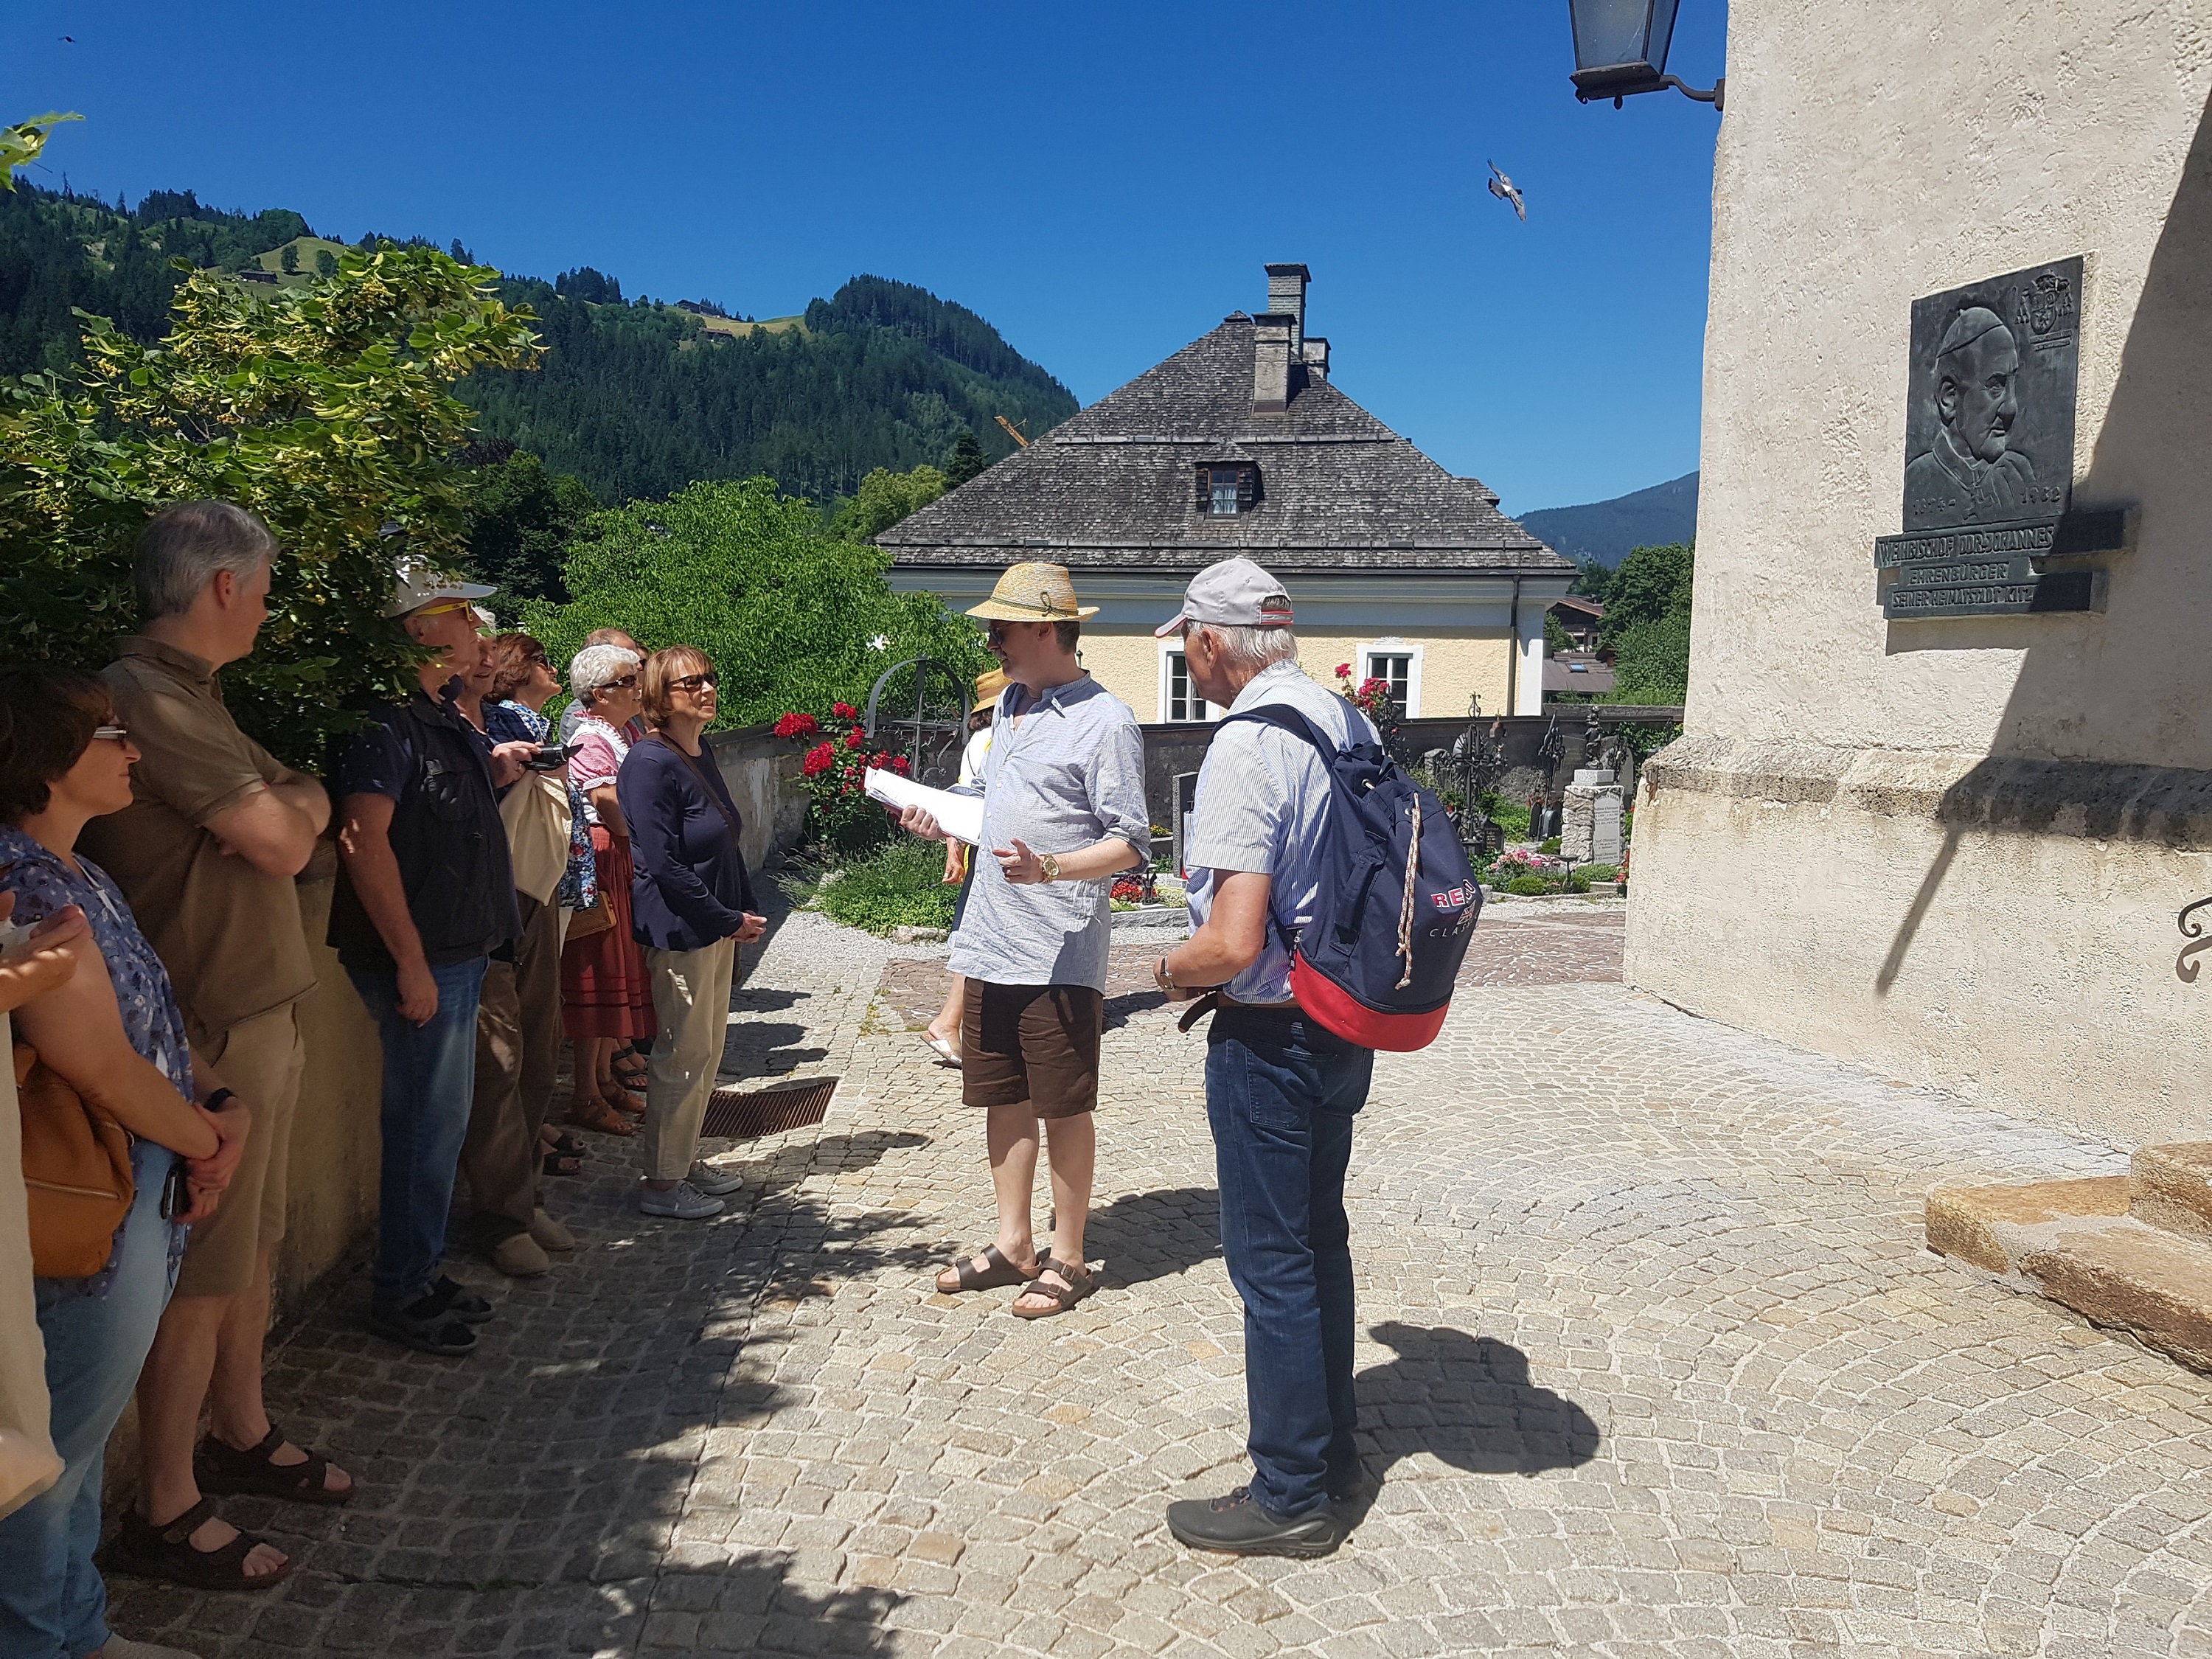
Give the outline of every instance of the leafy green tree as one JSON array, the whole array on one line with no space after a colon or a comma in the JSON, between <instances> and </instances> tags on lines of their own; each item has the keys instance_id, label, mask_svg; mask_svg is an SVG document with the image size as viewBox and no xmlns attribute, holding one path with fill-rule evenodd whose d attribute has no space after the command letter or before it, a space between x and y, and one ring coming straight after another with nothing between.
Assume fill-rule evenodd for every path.
<instances>
[{"instance_id":1,"label":"leafy green tree","mask_svg":"<svg viewBox=\"0 0 2212 1659\"><path fill-rule=\"evenodd\" d=\"M280 256L280 266L285 274L297 273L299 266L299 252L295 244L288 243L283 247Z\"/></svg>"},{"instance_id":2,"label":"leafy green tree","mask_svg":"<svg viewBox=\"0 0 2212 1659\"><path fill-rule=\"evenodd\" d=\"M580 481L569 475L550 473L538 457L502 444L503 456L477 469L467 511L468 566L477 577L501 590L487 604L503 620L513 616L522 601L535 599L564 603L571 597L562 574L567 545L601 503Z\"/></svg>"},{"instance_id":3,"label":"leafy green tree","mask_svg":"<svg viewBox=\"0 0 2212 1659\"><path fill-rule=\"evenodd\" d=\"M948 489L957 488L977 476L992 464L992 458L986 453L973 430L963 426L957 436L944 471Z\"/></svg>"},{"instance_id":4,"label":"leafy green tree","mask_svg":"<svg viewBox=\"0 0 2212 1659\"><path fill-rule=\"evenodd\" d=\"M1607 589L1601 646L1612 653L1617 683L1607 701L1627 703L1680 704L1686 697L1694 563L1692 544L1636 547L1616 571Z\"/></svg>"},{"instance_id":5,"label":"leafy green tree","mask_svg":"<svg viewBox=\"0 0 2212 1659\"><path fill-rule=\"evenodd\" d=\"M1693 547L1685 543L1634 548L1614 573L1604 597L1606 611L1601 643L1611 645L1631 629L1658 620L1678 609L1686 617L1690 605L1693 568Z\"/></svg>"},{"instance_id":6,"label":"leafy green tree","mask_svg":"<svg viewBox=\"0 0 2212 1659\"><path fill-rule=\"evenodd\" d=\"M246 290L203 270L177 288L172 331L157 345L141 344L100 317L85 319L83 370L27 377L6 388L0 407L0 624L15 659L95 669L134 621L131 545L149 513L176 500L220 497L260 514L281 541L267 624L254 656L226 672L225 694L244 725L292 764L320 766L331 736L356 723L350 707L384 698L403 685L418 653L383 616L399 546L450 568L465 551L471 480L451 458L469 435L472 412L449 394L453 384L478 367L524 368L538 350L528 311L511 311L489 289L497 272L459 264L437 250L389 247L343 256L337 274L302 288Z\"/></svg>"},{"instance_id":7,"label":"leafy green tree","mask_svg":"<svg viewBox=\"0 0 2212 1659\"><path fill-rule=\"evenodd\" d=\"M538 601L522 606L522 625L546 644L555 662L565 662L593 629L618 625L653 647L689 642L708 652L720 672L720 726L772 720L788 710L823 713L839 699L861 703L878 674L901 660L925 653L945 660L956 675L970 678L987 665L980 629L928 593L893 594L884 580L889 559L875 548L830 536L810 503L781 495L771 478L696 483L663 501L639 501L592 515L572 548L565 574L573 599L565 605Z\"/></svg>"},{"instance_id":8,"label":"leafy green tree","mask_svg":"<svg viewBox=\"0 0 2212 1659\"><path fill-rule=\"evenodd\" d=\"M338 269L338 257L329 248L317 250L315 263L318 275L325 277L336 275Z\"/></svg>"},{"instance_id":9,"label":"leafy green tree","mask_svg":"<svg viewBox=\"0 0 2212 1659\"><path fill-rule=\"evenodd\" d=\"M942 496L949 486L945 474L926 464L902 474L883 468L874 469L863 478L857 494L840 505L831 521L831 533L850 541L866 541Z\"/></svg>"},{"instance_id":10,"label":"leafy green tree","mask_svg":"<svg viewBox=\"0 0 2212 1659\"><path fill-rule=\"evenodd\" d=\"M1544 630L1547 654L1557 654L1574 650L1574 641L1554 613L1547 610L1544 619Z\"/></svg>"}]
</instances>

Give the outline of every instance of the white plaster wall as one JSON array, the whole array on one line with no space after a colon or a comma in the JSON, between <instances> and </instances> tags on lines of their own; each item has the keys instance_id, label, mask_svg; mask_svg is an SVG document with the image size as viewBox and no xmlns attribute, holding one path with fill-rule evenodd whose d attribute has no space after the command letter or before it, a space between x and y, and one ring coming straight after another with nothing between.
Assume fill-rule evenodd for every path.
<instances>
[{"instance_id":1,"label":"white plaster wall","mask_svg":"<svg viewBox=\"0 0 2212 1659\"><path fill-rule=\"evenodd\" d=\"M1637 819L1628 977L1694 1011L2126 1143L2210 1134L2201 1082L2212 1064L2212 973L2191 984L2176 972L2175 910L2212 887L2203 812L2101 840L2072 807L2001 830L1961 826L1946 792L1992 757L2076 762L2092 794L2108 767L2212 768L2212 0L2056 0L1943 7L1883 0L1732 0L1726 111L1717 140L1695 620L1684 753L1702 782L1671 789L1656 764ZM1909 311L1915 297L2077 252L2085 256L2075 501L2139 507L2137 544L2112 560L2102 614L1887 623L1879 611L1872 543L1900 529Z\"/></svg>"}]
</instances>

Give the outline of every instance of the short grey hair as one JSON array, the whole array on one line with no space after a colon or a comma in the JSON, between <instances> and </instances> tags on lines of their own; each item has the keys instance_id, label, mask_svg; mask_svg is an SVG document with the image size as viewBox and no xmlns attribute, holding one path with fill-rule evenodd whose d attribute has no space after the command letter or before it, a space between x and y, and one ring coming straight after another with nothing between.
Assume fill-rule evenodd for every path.
<instances>
[{"instance_id":1,"label":"short grey hair","mask_svg":"<svg viewBox=\"0 0 2212 1659\"><path fill-rule=\"evenodd\" d=\"M1187 642L1191 633L1202 628L1215 634L1230 666L1255 672L1278 662L1295 660L1298 646L1293 628L1283 625L1227 625L1186 620L1182 635Z\"/></svg>"},{"instance_id":2,"label":"short grey hair","mask_svg":"<svg viewBox=\"0 0 2212 1659\"><path fill-rule=\"evenodd\" d=\"M603 644L585 647L571 659L568 669L570 690L580 702L589 707L598 689L641 665L643 659L640 653L619 646Z\"/></svg>"},{"instance_id":3,"label":"short grey hair","mask_svg":"<svg viewBox=\"0 0 2212 1659\"><path fill-rule=\"evenodd\" d=\"M219 572L228 571L241 582L278 555L277 541L264 522L253 514L228 502L210 500L173 504L155 515L141 533L135 548L134 574L143 619L148 621L190 611Z\"/></svg>"}]
</instances>

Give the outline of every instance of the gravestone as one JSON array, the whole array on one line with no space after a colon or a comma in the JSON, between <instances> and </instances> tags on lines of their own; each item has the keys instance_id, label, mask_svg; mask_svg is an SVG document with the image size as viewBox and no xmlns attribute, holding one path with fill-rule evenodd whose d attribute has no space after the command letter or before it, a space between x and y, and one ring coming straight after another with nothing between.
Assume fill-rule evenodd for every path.
<instances>
[{"instance_id":1,"label":"gravestone","mask_svg":"<svg viewBox=\"0 0 2212 1659\"><path fill-rule=\"evenodd\" d=\"M1172 821L1175 869L1179 876L1188 874L1187 850L1189 842L1199 772L1176 774L1173 780L1174 814Z\"/></svg>"},{"instance_id":2,"label":"gravestone","mask_svg":"<svg viewBox=\"0 0 2212 1659\"><path fill-rule=\"evenodd\" d=\"M1618 865L1621 855L1624 792L1610 769L1584 769L1575 771L1573 782L1565 789L1562 813L1560 856L1574 861Z\"/></svg>"}]
</instances>

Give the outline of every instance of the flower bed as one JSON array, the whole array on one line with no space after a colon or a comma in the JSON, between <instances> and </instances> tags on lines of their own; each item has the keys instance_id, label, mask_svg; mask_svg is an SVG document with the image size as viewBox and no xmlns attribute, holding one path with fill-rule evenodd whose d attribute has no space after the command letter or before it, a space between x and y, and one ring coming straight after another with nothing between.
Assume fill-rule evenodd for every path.
<instances>
[{"instance_id":1,"label":"flower bed","mask_svg":"<svg viewBox=\"0 0 2212 1659\"><path fill-rule=\"evenodd\" d=\"M860 711L849 702L837 702L830 710L830 726L805 711L787 711L775 723L775 736L801 744L815 738L801 763L802 781L810 797L805 837L819 853L829 857L861 854L886 842L893 829L888 811L865 793L865 773L871 768L905 775L909 768L905 756L869 749L866 733L859 722Z\"/></svg>"}]
</instances>

